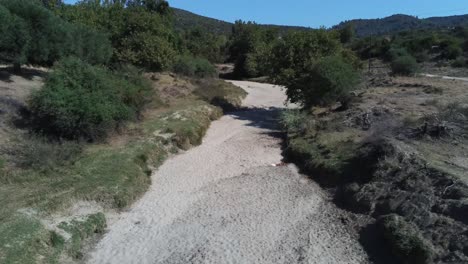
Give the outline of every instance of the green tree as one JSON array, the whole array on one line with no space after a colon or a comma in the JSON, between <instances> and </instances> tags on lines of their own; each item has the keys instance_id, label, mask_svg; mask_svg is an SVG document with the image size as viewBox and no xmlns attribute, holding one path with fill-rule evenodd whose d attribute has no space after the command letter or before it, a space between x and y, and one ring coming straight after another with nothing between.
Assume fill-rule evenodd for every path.
<instances>
[{"instance_id":1,"label":"green tree","mask_svg":"<svg viewBox=\"0 0 468 264\"><path fill-rule=\"evenodd\" d=\"M343 44L351 42L355 34L355 29L353 24L351 23L347 23L343 28L339 30L341 44L342 42Z\"/></svg>"},{"instance_id":2,"label":"green tree","mask_svg":"<svg viewBox=\"0 0 468 264\"><path fill-rule=\"evenodd\" d=\"M286 86L286 92L290 101L301 104L306 107L309 107L316 104L327 104L337 100L345 102L346 94L349 90L354 89L358 83L359 77L354 68L358 66L359 62L356 57L347 50L342 47L338 36L334 33L323 29L309 32L295 32L286 36L273 48L271 60L271 76L275 83Z\"/></svg>"},{"instance_id":3,"label":"green tree","mask_svg":"<svg viewBox=\"0 0 468 264\"><path fill-rule=\"evenodd\" d=\"M232 34L230 40L230 49L229 47L230 56L229 60L235 62L235 70L234 72L237 77L255 77L268 74L268 63L271 50L279 35L277 30L265 29L252 22L236 21L233 27Z\"/></svg>"},{"instance_id":4,"label":"green tree","mask_svg":"<svg viewBox=\"0 0 468 264\"><path fill-rule=\"evenodd\" d=\"M0 36L0 42L3 46L2 52L2 60L9 62L14 63L17 69L23 63L28 63L37 65L50 66L61 58L72 55L77 56L92 63L105 63L108 61L110 52L112 48L106 36L84 27L78 27L64 21L42 6L40 2L33 0L0 0L0 5L3 9L2 14L2 24L5 29ZM10 13L9 18L5 9Z\"/></svg>"},{"instance_id":5,"label":"green tree","mask_svg":"<svg viewBox=\"0 0 468 264\"><path fill-rule=\"evenodd\" d=\"M0 30L2 33L0 37L0 60L7 63L11 63L14 65L15 71L20 71L20 65L27 61L27 51L30 44L31 38L25 21L19 17L10 13L8 9L0 5Z\"/></svg>"},{"instance_id":6,"label":"green tree","mask_svg":"<svg viewBox=\"0 0 468 264\"><path fill-rule=\"evenodd\" d=\"M307 108L316 105L327 105L339 101L344 104L348 104L348 93L357 87L359 83L359 76L352 66L344 61L340 56L330 56L319 59L316 63L312 63L306 67L307 74L298 77L287 87L286 92L289 99L294 103L298 103Z\"/></svg>"},{"instance_id":7,"label":"green tree","mask_svg":"<svg viewBox=\"0 0 468 264\"><path fill-rule=\"evenodd\" d=\"M120 63L128 63L154 70L161 70L168 69L173 62L179 46L179 40L173 30L172 25L171 16L165 13L161 14L156 10L152 10L151 3L159 3L165 6L167 3L160 1L153 2L149 1L126 1L109 3L100 1L85 0L73 6L67 6L62 12L61 16L67 20L76 23L88 26L108 33L113 49L113 61Z\"/></svg>"}]
</instances>

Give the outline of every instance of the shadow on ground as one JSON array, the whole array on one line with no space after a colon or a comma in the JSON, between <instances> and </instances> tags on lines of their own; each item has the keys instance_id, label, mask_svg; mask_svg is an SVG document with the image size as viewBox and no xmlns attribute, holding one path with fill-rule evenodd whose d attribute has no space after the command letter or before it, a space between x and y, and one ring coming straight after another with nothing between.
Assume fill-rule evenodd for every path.
<instances>
[{"instance_id":1,"label":"shadow on ground","mask_svg":"<svg viewBox=\"0 0 468 264\"><path fill-rule=\"evenodd\" d=\"M263 129L267 131L260 133L274 138L281 138L282 152L286 146L286 133L281 130L281 126L279 123L279 116L281 112L284 108L271 107L269 108L243 108L236 111L225 113L239 120L248 121L247 126Z\"/></svg>"},{"instance_id":2,"label":"shadow on ground","mask_svg":"<svg viewBox=\"0 0 468 264\"><path fill-rule=\"evenodd\" d=\"M12 67L8 67L2 66L4 67L0 67L0 81L6 82L9 83L13 82L10 78L14 75L19 76L28 80L33 80L34 77L45 77L47 73L45 71L38 69L26 68L22 69L19 73L14 72L13 68Z\"/></svg>"}]
</instances>

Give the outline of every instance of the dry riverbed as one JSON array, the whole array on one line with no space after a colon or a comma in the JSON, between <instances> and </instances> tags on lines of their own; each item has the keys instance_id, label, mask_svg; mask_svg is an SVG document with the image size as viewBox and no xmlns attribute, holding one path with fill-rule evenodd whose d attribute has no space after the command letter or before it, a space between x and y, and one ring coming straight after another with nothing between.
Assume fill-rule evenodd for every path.
<instances>
[{"instance_id":1,"label":"dry riverbed","mask_svg":"<svg viewBox=\"0 0 468 264\"><path fill-rule=\"evenodd\" d=\"M357 235L351 228L352 224L346 224L348 217L347 213L335 207L327 195L316 183L299 173L293 165L275 167L271 164L280 164L283 158L276 117L286 98L280 87L264 84L244 82L232 82L249 92L243 103L246 109L228 114L212 124L201 145L168 160L152 175L152 184L148 192L127 211L121 214L115 222L109 224L108 232L86 259L90 263L368 263L368 257L357 240Z\"/></svg>"}]
</instances>

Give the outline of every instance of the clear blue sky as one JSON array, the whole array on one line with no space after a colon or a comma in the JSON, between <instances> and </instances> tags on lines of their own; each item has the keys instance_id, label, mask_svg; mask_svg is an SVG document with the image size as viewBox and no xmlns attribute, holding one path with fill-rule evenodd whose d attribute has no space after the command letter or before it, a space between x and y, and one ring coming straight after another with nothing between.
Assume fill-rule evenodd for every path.
<instances>
[{"instance_id":1,"label":"clear blue sky","mask_svg":"<svg viewBox=\"0 0 468 264\"><path fill-rule=\"evenodd\" d=\"M327 26L332 26L342 21L357 18L379 18L398 13L413 15L424 17L468 14L468 0L291 0L287 1L281 0L175 0L168 0L171 6L187 10L202 15L232 22L238 19L255 21L258 23L269 24L295 25L312 27ZM77 2L75 0L66 0L67 3Z\"/></svg>"}]
</instances>

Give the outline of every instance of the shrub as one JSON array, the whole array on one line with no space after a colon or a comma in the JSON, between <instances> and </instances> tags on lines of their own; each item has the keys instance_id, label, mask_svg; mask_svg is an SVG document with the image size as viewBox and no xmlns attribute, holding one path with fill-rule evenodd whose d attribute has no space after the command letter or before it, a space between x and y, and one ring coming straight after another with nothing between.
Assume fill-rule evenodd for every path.
<instances>
[{"instance_id":1,"label":"shrub","mask_svg":"<svg viewBox=\"0 0 468 264\"><path fill-rule=\"evenodd\" d=\"M430 246L422 237L416 227L406 222L402 217L395 215L388 215L379 219L378 223L384 235L385 240L390 246L393 253L403 261L403 263L408 263L423 264L432 262L433 255L433 251Z\"/></svg>"},{"instance_id":2,"label":"shrub","mask_svg":"<svg viewBox=\"0 0 468 264\"><path fill-rule=\"evenodd\" d=\"M467 62L465 58L458 58L452 62L451 66L456 68L460 68L465 67L467 66Z\"/></svg>"},{"instance_id":3,"label":"shrub","mask_svg":"<svg viewBox=\"0 0 468 264\"><path fill-rule=\"evenodd\" d=\"M306 107L318 104L329 104L337 101L341 101L347 98L348 92L356 88L360 79L358 74L351 65L345 62L341 57L335 56L321 58L316 64L306 66L310 69L305 75L298 78L288 85L286 92L288 96L293 103L299 103Z\"/></svg>"},{"instance_id":4,"label":"shrub","mask_svg":"<svg viewBox=\"0 0 468 264\"><path fill-rule=\"evenodd\" d=\"M125 120L135 117L144 105L145 99L150 91L150 86L140 80L131 73L114 73L104 68L90 65L75 58L68 58L57 64L47 79L43 89L33 93L29 103L34 128L40 132L66 138L76 138L95 139L105 136L106 132Z\"/></svg>"},{"instance_id":5,"label":"shrub","mask_svg":"<svg viewBox=\"0 0 468 264\"><path fill-rule=\"evenodd\" d=\"M451 44L443 48L441 55L441 57L446 59L451 60L456 59L463 54L463 50L462 49L459 45L455 44Z\"/></svg>"},{"instance_id":6,"label":"shrub","mask_svg":"<svg viewBox=\"0 0 468 264\"><path fill-rule=\"evenodd\" d=\"M391 62L391 67L393 74L398 75L410 76L413 75L418 72L419 68L419 66L415 58L409 55L404 55L406 56L402 56L398 57Z\"/></svg>"},{"instance_id":7,"label":"shrub","mask_svg":"<svg viewBox=\"0 0 468 264\"><path fill-rule=\"evenodd\" d=\"M404 48L400 47L393 47L389 49L385 55L385 60L388 61L393 61L400 57L406 56L410 56L409 52Z\"/></svg>"},{"instance_id":8,"label":"shrub","mask_svg":"<svg viewBox=\"0 0 468 264\"><path fill-rule=\"evenodd\" d=\"M214 77L218 74L215 68L208 60L201 58L195 58L187 55L178 57L173 67L173 72L183 75L193 77L205 78L210 77Z\"/></svg>"}]
</instances>

